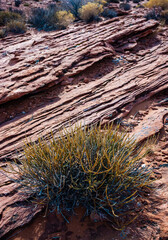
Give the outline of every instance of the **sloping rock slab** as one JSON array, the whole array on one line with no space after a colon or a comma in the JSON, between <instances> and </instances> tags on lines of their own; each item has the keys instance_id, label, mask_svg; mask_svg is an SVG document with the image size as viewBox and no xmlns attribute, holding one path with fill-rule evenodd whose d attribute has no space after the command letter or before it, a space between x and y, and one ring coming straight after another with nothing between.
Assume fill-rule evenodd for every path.
<instances>
[{"instance_id":1,"label":"sloping rock slab","mask_svg":"<svg viewBox=\"0 0 168 240\"><path fill-rule=\"evenodd\" d=\"M163 118L164 120L164 115L165 117L168 113L168 107L164 106L166 107L161 107L157 109L157 108L150 111L150 113L145 117L144 118L138 126L134 128L133 132L132 133L135 139L139 140L137 141L142 141L151 136L155 134L160 132L164 125Z\"/></svg>"},{"instance_id":2,"label":"sloping rock slab","mask_svg":"<svg viewBox=\"0 0 168 240\"><path fill-rule=\"evenodd\" d=\"M121 47L129 44L129 47L132 48L136 45L136 41L142 37L152 33L154 29L158 26L158 22L151 20L152 21L147 21L141 16L131 14L125 17L119 17L95 24L86 25L83 24L75 26L63 31L58 31L50 33L40 33L32 34L28 33L22 36L12 37L8 37L4 40L0 41L0 104L19 98L30 93L39 91L57 84L65 80L65 77L71 77L82 72L95 63L107 57L114 56L116 55L115 48ZM134 44L130 44L129 42L134 40Z\"/></svg>"},{"instance_id":3,"label":"sloping rock slab","mask_svg":"<svg viewBox=\"0 0 168 240\"><path fill-rule=\"evenodd\" d=\"M19 191L18 185L11 180L9 180L17 177L10 173L5 173L1 168L0 170L0 222L0 238L11 231L12 230L24 225L32 220L33 217L42 210L42 207L33 203L29 200L30 196L28 194L24 194L23 191ZM3 167L6 171L7 169L7 165L3 165L5 166L0 166Z\"/></svg>"},{"instance_id":4,"label":"sloping rock slab","mask_svg":"<svg viewBox=\"0 0 168 240\"><path fill-rule=\"evenodd\" d=\"M130 111L133 106L159 92L168 88L168 55L164 53L168 50L168 45L167 42L163 44L155 47L138 62L123 71L123 67L120 67L108 74L102 78L84 85L75 88L68 92L64 91L59 94L57 99L50 104L36 109L31 112L20 117L4 123L0 129L0 150L1 154L0 159L4 159L6 157L14 157L15 150L23 146L23 140L25 136L30 137L34 142L40 136L48 134L52 130L54 134L59 131L62 126L67 126L71 123L91 124L105 120L112 120L125 115Z\"/></svg>"},{"instance_id":5,"label":"sloping rock slab","mask_svg":"<svg viewBox=\"0 0 168 240\"><path fill-rule=\"evenodd\" d=\"M41 33L33 36L29 34L13 39L9 37L1 44L0 51L2 57L0 66L1 76L1 91L0 104L4 103L9 104L8 101L19 98L27 94L31 94L35 91L43 91L50 86L55 85L76 74L82 72L87 69L95 63L106 57L115 56L117 50L123 51L133 49L141 37L145 36L152 32L156 27L158 23L154 21L147 22L141 17L130 15L125 18L118 18L91 25L76 26L65 31L55 32L49 34ZM16 150L22 147L25 136L30 137L34 142L40 136L44 136L52 130L55 135L63 126L67 127L71 124L81 123L87 125L105 121L109 121L120 118L128 114L135 105L168 88L168 40L155 46L138 57L138 61L134 61L132 64L127 63L125 68L119 65L116 69L99 79L83 85L79 85L69 91L65 91L59 92L57 97L49 104L44 103L43 105L11 120L3 123L0 127L0 167L7 167L2 160L9 158L11 161L15 156ZM30 195L22 195L19 191L17 185L1 172L0 175L0 237L12 230L29 222L41 209L32 204L29 200ZM164 111L159 110L160 118L156 121L161 121L165 113L165 108L160 107ZM143 125L136 131L141 131ZM151 121L147 119L147 125Z\"/></svg>"}]
</instances>

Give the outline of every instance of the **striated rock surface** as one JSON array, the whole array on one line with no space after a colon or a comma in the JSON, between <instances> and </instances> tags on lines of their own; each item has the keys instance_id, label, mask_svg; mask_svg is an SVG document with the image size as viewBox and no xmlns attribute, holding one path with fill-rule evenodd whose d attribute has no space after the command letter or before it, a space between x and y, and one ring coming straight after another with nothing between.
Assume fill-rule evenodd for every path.
<instances>
[{"instance_id":1,"label":"striated rock surface","mask_svg":"<svg viewBox=\"0 0 168 240\"><path fill-rule=\"evenodd\" d=\"M33 141L37 139L39 135L44 135L52 130L55 134L63 125L67 127L71 121L71 123L82 122L82 124L89 124L105 120L112 120L116 118L120 118L128 113L134 105L147 99L158 92L165 90L168 86L168 53L167 55L168 48L167 41L151 48L149 52L142 56L138 56L139 58L137 62L128 61L126 57L121 60L121 57L111 60L118 66L113 71L98 79L82 85L78 84L67 91L65 87L61 92L55 92L51 102L46 105L43 101L43 106L36 108L21 116L13 119L2 124L0 130L0 150L1 154L0 159L11 156L17 148L19 148L23 145L22 141L26 136L30 137ZM31 83L24 87L30 90L30 89ZM38 76L37 80L41 85L42 81ZM119 63L124 60L124 65L121 67ZM45 79L51 80L50 75L47 75ZM4 80L2 84L7 84ZM33 86L36 86L35 81ZM21 79L18 84L22 81ZM9 91L10 87L7 88Z\"/></svg>"},{"instance_id":2,"label":"striated rock surface","mask_svg":"<svg viewBox=\"0 0 168 240\"><path fill-rule=\"evenodd\" d=\"M67 30L56 32L50 34L46 33L34 35L28 33L23 36L18 36L14 41L13 37L9 37L5 40L0 40L0 69L1 73L0 80L0 103L4 103L36 91L40 91L42 88L50 87L64 81L67 77L71 77L83 71L97 62L109 56L116 56L115 48L130 49L135 46L138 39L153 32L153 31L158 24L156 21L150 21L146 22L144 18L132 15L126 16L128 17L115 18L98 24L75 26ZM129 43L133 41L133 45Z\"/></svg>"},{"instance_id":3,"label":"striated rock surface","mask_svg":"<svg viewBox=\"0 0 168 240\"><path fill-rule=\"evenodd\" d=\"M167 190L165 163L167 165L167 143L168 103L167 98L168 94L168 29L154 33L158 25L156 21L145 21L142 14L133 13L95 24L86 25L82 24L74 25L67 30L48 33L36 33L31 32L15 38L9 37L0 42L0 164L2 168L8 169L8 161L14 159L17 150L22 147L25 136L30 137L33 142L40 136L44 136L51 131L56 134L63 125L67 127L71 124L79 123L88 125L100 122L102 125L113 120L120 121L122 126L135 135L139 142L154 134L163 131L163 135L153 157L146 160L148 164L152 159L154 166L158 167L158 174L163 175L158 181L158 197L163 201L157 200L160 205L157 215L152 212L152 196L147 205L145 214L156 221L161 232L155 227L146 222L148 228L144 237L143 230L132 225L128 230L129 239L154 239L152 236L167 237L166 210L165 212L167 195L163 193ZM41 209L31 202L30 196L21 193L17 185L9 179L9 174L4 175L0 169L0 237L4 236L12 230L29 222ZM67 239L72 230L72 225L68 228L58 223L59 229L55 230L47 228L45 233L37 232L36 227L31 227L40 239L51 239L57 232L66 231ZM88 239L99 239L99 233L96 238L92 231L87 233ZM110 230L109 237L113 236L120 240L121 236ZM101 226L97 231L105 233L105 228Z\"/></svg>"}]
</instances>

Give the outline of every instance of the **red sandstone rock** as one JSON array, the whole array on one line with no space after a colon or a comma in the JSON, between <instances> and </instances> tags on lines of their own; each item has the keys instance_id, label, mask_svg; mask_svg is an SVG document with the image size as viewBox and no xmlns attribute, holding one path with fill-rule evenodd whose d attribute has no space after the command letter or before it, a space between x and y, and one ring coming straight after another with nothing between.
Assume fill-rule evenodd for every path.
<instances>
[{"instance_id":1,"label":"red sandstone rock","mask_svg":"<svg viewBox=\"0 0 168 240\"><path fill-rule=\"evenodd\" d=\"M15 157L16 149L21 149L26 135L34 141L40 136L44 136L51 130L56 134L62 126L69 126L69 123L93 124L99 122L103 124L127 116L133 108L157 94L168 89L168 39L160 39L160 43L151 45L144 38L155 30L158 24L156 21L145 21L142 14L136 14L115 18L95 24L85 25L75 25L67 30L48 33L41 33L36 35L28 33L18 38L8 37L0 43L0 102L1 114L10 115L11 120L5 121L0 126L0 166L6 168L6 163L1 161L7 158L11 160ZM29 222L42 209L37 207L30 201L26 201L31 196L21 194L16 183L12 182L9 177L14 177L11 175L5 176L0 169L0 237L14 229ZM167 112L167 105L165 101L144 112L138 121L131 120L134 125L133 132L139 141L163 129L163 119ZM142 240L151 238L154 233L157 237L157 231L155 227L148 226L145 237L142 229L128 228L127 236L140 236ZM164 220L166 206L161 201L159 215L148 213L151 218L156 218L162 230L161 236L165 237L167 233L167 224ZM166 155L167 151L163 150L160 155L154 155L160 159L167 161ZM89 76L88 71L99 73L98 77L93 75ZM166 148L167 137L162 142L162 148ZM81 82L75 81L80 73ZM160 195L164 200L163 192L160 190ZM109 69L103 64L106 60ZM32 105L23 105L30 101ZM40 99L40 104L36 104L37 99ZM10 106L14 106L10 113ZM101 66L106 69L101 71ZM26 101L21 97L26 96ZM163 181L166 190L166 183Z\"/></svg>"}]
</instances>

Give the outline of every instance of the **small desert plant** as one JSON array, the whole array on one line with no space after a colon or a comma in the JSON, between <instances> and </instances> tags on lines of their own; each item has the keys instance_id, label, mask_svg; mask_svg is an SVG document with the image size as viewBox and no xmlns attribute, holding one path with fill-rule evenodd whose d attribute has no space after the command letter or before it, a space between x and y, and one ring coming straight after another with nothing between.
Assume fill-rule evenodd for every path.
<instances>
[{"instance_id":1,"label":"small desert plant","mask_svg":"<svg viewBox=\"0 0 168 240\"><path fill-rule=\"evenodd\" d=\"M143 190L146 186L150 185L150 176L151 172L148 168L143 166L141 161L143 157L141 150L137 147L136 142L125 133L118 132L118 128L109 125L103 130L99 127L84 128L76 127L68 131L64 130L60 137L55 138L53 135L49 140L40 139L35 143L30 142L25 145L22 158L17 159L15 168L11 165L11 170L19 176L18 181L25 191L26 189L42 202L48 204L49 207L54 208L61 212L65 210L73 212L74 208L78 206L84 207L88 215L93 212L100 214L106 214L114 218L118 218L127 215L134 207L130 205L133 204L136 198Z\"/></svg>"},{"instance_id":2,"label":"small desert plant","mask_svg":"<svg viewBox=\"0 0 168 240\"><path fill-rule=\"evenodd\" d=\"M120 8L126 11L129 11L131 9L131 5L127 3L122 3L118 6L120 6Z\"/></svg>"},{"instance_id":3,"label":"small desert plant","mask_svg":"<svg viewBox=\"0 0 168 240\"><path fill-rule=\"evenodd\" d=\"M58 24L59 28L65 28L71 23L75 20L75 19L72 13L65 11L58 11L57 13L56 11L57 26Z\"/></svg>"},{"instance_id":4,"label":"small desert plant","mask_svg":"<svg viewBox=\"0 0 168 240\"><path fill-rule=\"evenodd\" d=\"M84 2L84 0L62 0L62 5L63 9L64 9L71 12L76 18L79 18L79 9L83 6Z\"/></svg>"},{"instance_id":5,"label":"small desert plant","mask_svg":"<svg viewBox=\"0 0 168 240\"><path fill-rule=\"evenodd\" d=\"M150 8L157 7L161 7L163 9L168 9L168 0L149 0L145 5L145 6Z\"/></svg>"},{"instance_id":6,"label":"small desert plant","mask_svg":"<svg viewBox=\"0 0 168 240\"><path fill-rule=\"evenodd\" d=\"M8 23L13 20L17 20L21 19L21 15L17 13L9 11L0 11L0 26L4 26Z\"/></svg>"},{"instance_id":7,"label":"small desert plant","mask_svg":"<svg viewBox=\"0 0 168 240\"><path fill-rule=\"evenodd\" d=\"M55 15L57 10L55 5L51 6L53 7L49 6L47 9L41 8L36 8L32 9L32 13L28 21L34 27L40 30L51 30L56 29L56 19Z\"/></svg>"},{"instance_id":8,"label":"small desert plant","mask_svg":"<svg viewBox=\"0 0 168 240\"><path fill-rule=\"evenodd\" d=\"M95 2L102 5L107 5L107 1L103 0L96 0Z\"/></svg>"},{"instance_id":9,"label":"small desert plant","mask_svg":"<svg viewBox=\"0 0 168 240\"><path fill-rule=\"evenodd\" d=\"M88 2L86 5L82 6L83 7L79 9L80 17L83 20L87 22L92 22L90 21L98 20L100 15L103 11L103 5L96 3Z\"/></svg>"},{"instance_id":10,"label":"small desert plant","mask_svg":"<svg viewBox=\"0 0 168 240\"><path fill-rule=\"evenodd\" d=\"M3 38L7 36L7 34L6 29L0 29L0 38Z\"/></svg>"},{"instance_id":11,"label":"small desert plant","mask_svg":"<svg viewBox=\"0 0 168 240\"><path fill-rule=\"evenodd\" d=\"M43 30L48 31L56 29L65 28L71 23L73 22L75 18L74 17L71 13L64 10L65 11L58 11L57 6L54 4L50 4L47 9L41 8L37 8L32 10L32 14L29 20L29 23L34 27L40 30Z\"/></svg>"},{"instance_id":12,"label":"small desert plant","mask_svg":"<svg viewBox=\"0 0 168 240\"><path fill-rule=\"evenodd\" d=\"M105 8L103 12L102 11L102 16L106 18L112 18L117 17L117 15L116 11L115 11L111 9Z\"/></svg>"},{"instance_id":13,"label":"small desert plant","mask_svg":"<svg viewBox=\"0 0 168 240\"><path fill-rule=\"evenodd\" d=\"M15 20L10 22L6 25L6 29L8 33L9 32L17 34L21 34L26 32L26 26L24 22L21 22L17 20Z\"/></svg>"},{"instance_id":14,"label":"small desert plant","mask_svg":"<svg viewBox=\"0 0 168 240\"><path fill-rule=\"evenodd\" d=\"M146 19L148 20L152 19L157 20L159 20L161 16L161 12L157 10L159 9L156 8L154 8L150 10L145 16Z\"/></svg>"},{"instance_id":15,"label":"small desert plant","mask_svg":"<svg viewBox=\"0 0 168 240\"><path fill-rule=\"evenodd\" d=\"M165 24L168 24L168 10L164 10L161 15L162 19L164 20Z\"/></svg>"}]
</instances>

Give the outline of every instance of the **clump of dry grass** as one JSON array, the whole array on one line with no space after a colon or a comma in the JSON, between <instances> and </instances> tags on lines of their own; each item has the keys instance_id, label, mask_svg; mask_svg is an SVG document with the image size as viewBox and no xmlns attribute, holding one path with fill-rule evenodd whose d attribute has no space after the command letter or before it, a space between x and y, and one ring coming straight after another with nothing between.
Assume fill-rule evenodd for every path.
<instances>
[{"instance_id":1,"label":"clump of dry grass","mask_svg":"<svg viewBox=\"0 0 168 240\"><path fill-rule=\"evenodd\" d=\"M75 19L72 13L68 12L64 10L65 11L60 11L56 12L56 15L57 23L60 29L61 28L65 28L75 20Z\"/></svg>"},{"instance_id":2,"label":"clump of dry grass","mask_svg":"<svg viewBox=\"0 0 168 240\"><path fill-rule=\"evenodd\" d=\"M17 13L9 11L0 11L0 26L4 26L11 21L16 20L21 20L21 15Z\"/></svg>"},{"instance_id":3,"label":"clump of dry grass","mask_svg":"<svg viewBox=\"0 0 168 240\"><path fill-rule=\"evenodd\" d=\"M64 210L73 212L75 207L80 206L85 208L88 215L94 211L98 214L105 214L110 217L118 219L123 216L130 214L131 210L130 206L134 202L136 198L144 188L150 185L150 179L151 171L146 167L142 166L141 161L144 155L141 153L141 149L137 147L136 142L125 133L119 132L118 128L109 125L103 130L99 127L84 128L76 127L70 131L64 130L60 137L56 138L52 135L48 141L41 138L35 143L31 142L26 144L23 150L23 156L16 161L17 170L11 166L13 172L19 175L18 181L24 189L26 189L33 194L35 198L39 199L50 207L57 209L60 213Z\"/></svg>"},{"instance_id":4,"label":"clump of dry grass","mask_svg":"<svg viewBox=\"0 0 168 240\"><path fill-rule=\"evenodd\" d=\"M7 36L6 29L0 29L0 38L3 38Z\"/></svg>"},{"instance_id":5,"label":"clump of dry grass","mask_svg":"<svg viewBox=\"0 0 168 240\"><path fill-rule=\"evenodd\" d=\"M25 33L26 31L26 26L24 22L22 21L23 22L16 20L9 22L6 26L7 33L8 32L12 32L10 33L18 34Z\"/></svg>"},{"instance_id":6,"label":"clump of dry grass","mask_svg":"<svg viewBox=\"0 0 168 240\"><path fill-rule=\"evenodd\" d=\"M168 9L168 0L149 0L145 5L145 6L150 8L157 7L161 7L163 9Z\"/></svg>"},{"instance_id":7,"label":"clump of dry grass","mask_svg":"<svg viewBox=\"0 0 168 240\"><path fill-rule=\"evenodd\" d=\"M103 5L98 3L90 2L86 3L88 4L82 6L79 10L80 18L85 21L88 22L95 21L93 20L98 20L98 19L100 15L103 11Z\"/></svg>"}]
</instances>

